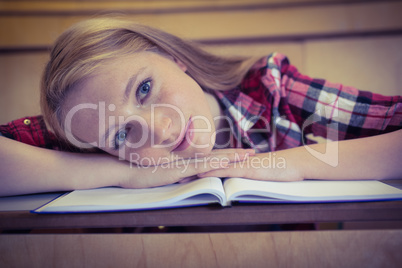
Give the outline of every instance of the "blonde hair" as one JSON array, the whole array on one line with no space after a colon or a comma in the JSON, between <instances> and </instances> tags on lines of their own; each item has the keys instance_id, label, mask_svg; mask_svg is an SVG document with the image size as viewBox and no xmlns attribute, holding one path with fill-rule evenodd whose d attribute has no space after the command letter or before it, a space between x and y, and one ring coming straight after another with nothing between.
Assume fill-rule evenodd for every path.
<instances>
[{"instance_id":1,"label":"blonde hair","mask_svg":"<svg viewBox=\"0 0 402 268\"><path fill-rule=\"evenodd\" d=\"M214 55L203 50L193 42L179 38L163 31L145 25L137 24L127 20L112 18L96 18L77 23L62 34L56 41L51 51L50 58L43 75L41 89L41 106L46 122L59 138L67 142L62 123L62 105L67 95L74 86L95 72L104 61L129 54L149 50L164 53L184 63L187 68L187 72L205 91L218 90L227 90L236 87L242 80L252 63L251 59L238 57L230 58Z\"/></svg>"}]
</instances>

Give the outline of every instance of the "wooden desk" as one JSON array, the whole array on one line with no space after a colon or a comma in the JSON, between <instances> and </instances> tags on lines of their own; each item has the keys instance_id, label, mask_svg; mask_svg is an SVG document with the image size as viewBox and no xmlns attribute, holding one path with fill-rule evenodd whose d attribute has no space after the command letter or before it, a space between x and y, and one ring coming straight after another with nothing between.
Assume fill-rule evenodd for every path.
<instances>
[{"instance_id":1,"label":"wooden desk","mask_svg":"<svg viewBox=\"0 0 402 268\"><path fill-rule=\"evenodd\" d=\"M272 224L333 222L360 221L402 221L402 201L383 202L339 203L319 204L280 204L258 205L236 205L230 208L224 208L214 205L210 206L147 211L109 213L60 214L37 215L25 210L19 211L6 211L0 212L0 229L63 228L101 228L161 226L194 226L241 225Z\"/></svg>"},{"instance_id":2,"label":"wooden desk","mask_svg":"<svg viewBox=\"0 0 402 268\"><path fill-rule=\"evenodd\" d=\"M398 226L396 230L350 230L274 232L179 233L137 234L16 234L0 234L0 267L77 267L131 267L135 266L142 267L401 267L402 226ZM332 222L365 221L393 221L402 222L402 201L349 203L305 204L236 205L230 208L215 206L132 212L111 213L39 215L28 212L55 196L49 195L28 196L29 202L23 197L0 198L0 229L16 230L23 229L47 229L51 233L55 233L51 229L132 227L155 226L210 226Z\"/></svg>"},{"instance_id":3,"label":"wooden desk","mask_svg":"<svg viewBox=\"0 0 402 268\"><path fill-rule=\"evenodd\" d=\"M274 267L401 267L402 261L402 255L400 251L402 244L402 230L376 230L372 231L321 231L299 232L243 233L185 234L148 234L56 235L0 235L0 267L143 267Z\"/></svg>"},{"instance_id":4,"label":"wooden desk","mask_svg":"<svg viewBox=\"0 0 402 268\"><path fill-rule=\"evenodd\" d=\"M43 195L33 195L29 196L0 198L0 229L35 229L50 228L54 229L63 228L105 228L128 227L181 226L206 226L239 225L276 224L301 223L338 222L375 221L397 221L402 222L402 201L366 202L338 203L306 204L263 204L235 205L229 208L223 208L219 205L161 210L127 212L105 213L59 214L38 215L30 213L29 210L34 209L58 196L53 194L45 194ZM386 182L398 188L402 187L402 180L388 181Z\"/></svg>"}]
</instances>

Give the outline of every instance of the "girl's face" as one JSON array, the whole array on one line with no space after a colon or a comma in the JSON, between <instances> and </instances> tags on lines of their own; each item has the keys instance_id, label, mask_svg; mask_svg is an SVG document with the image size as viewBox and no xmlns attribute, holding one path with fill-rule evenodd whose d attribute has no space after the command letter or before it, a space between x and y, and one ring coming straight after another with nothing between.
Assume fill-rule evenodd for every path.
<instances>
[{"instance_id":1,"label":"girl's face","mask_svg":"<svg viewBox=\"0 0 402 268\"><path fill-rule=\"evenodd\" d=\"M131 162L143 165L156 165L176 160L180 158L190 158L209 153L215 144L215 126L211 109L215 105L216 99L204 92L194 80L185 73L186 67L180 62L153 52L140 52L132 55L108 61L92 76L81 83L68 95L63 107L65 114L65 127L67 136L71 142L82 147L84 142Z\"/></svg>"}]
</instances>

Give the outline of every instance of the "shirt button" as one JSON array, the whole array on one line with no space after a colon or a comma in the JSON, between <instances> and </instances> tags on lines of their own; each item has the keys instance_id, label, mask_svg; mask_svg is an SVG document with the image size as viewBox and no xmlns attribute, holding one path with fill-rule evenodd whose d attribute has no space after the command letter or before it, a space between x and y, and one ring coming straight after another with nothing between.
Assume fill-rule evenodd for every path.
<instances>
[{"instance_id":1,"label":"shirt button","mask_svg":"<svg viewBox=\"0 0 402 268\"><path fill-rule=\"evenodd\" d=\"M31 124L31 120L27 119L25 119L24 122L25 125L30 125Z\"/></svg>"}]
</instances>

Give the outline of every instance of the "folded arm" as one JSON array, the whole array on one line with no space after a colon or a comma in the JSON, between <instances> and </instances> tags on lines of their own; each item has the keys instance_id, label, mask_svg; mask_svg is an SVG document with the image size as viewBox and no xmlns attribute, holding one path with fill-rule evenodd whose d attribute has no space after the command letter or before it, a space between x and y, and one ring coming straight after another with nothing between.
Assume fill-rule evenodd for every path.
<instances>
[{"instance_id":1,"label":"folded arm","mask_svg":"<svg viewBox=\"0 0 402 268\"><path fill-rule=\"evenodd\" d=\"M29 145L0 136L0 196L14 195L55 191L66 191L80 189L88 189L109 186L117 186L127 188L143 188L160 186L177 182L188 177L212 170L224 168L232 161L243 160L248 154L247 150L238 149L215 151L212 157L207 157L199 159L188 159L171 165L150 167L139 167L118 159L117 157L106 154L93 154L75 153L46 149Z\"/></svg>"},{"instance_id":2,"label":"folded arm","mask_svg":"<svg viewBox=\"0 0 402 268\"><path fill-rule=\"evenodd\" d=\"M386 179L395 179L402 178L402 167L401 163L402 155L402 130L365 138L310 145L269 153L258 154L254 157L250 157L246 164L242 166L238 163L234 163L227 169L208 172L201 176L239 177L244 177L261 180L282 181L291 181L307 179L342 180L358 180L371 179L375 180Z\"/></svg>"},{"instance_id":3,"label":"folded arm","mask_svg":"<svg viewBox=\"0 0 402 268\"><path fill-rule=\"evenodd\" d=\"M53 191L64 191L114 185L118 185L118 177L116 173L116 167L122 168L127 165L116 158L111 157L107 155L90 155L90 157L84 154L57 151L32 146L6 138L0 136L0 158L1 180L0 196Z\"/></svg>"}]
</instances>

